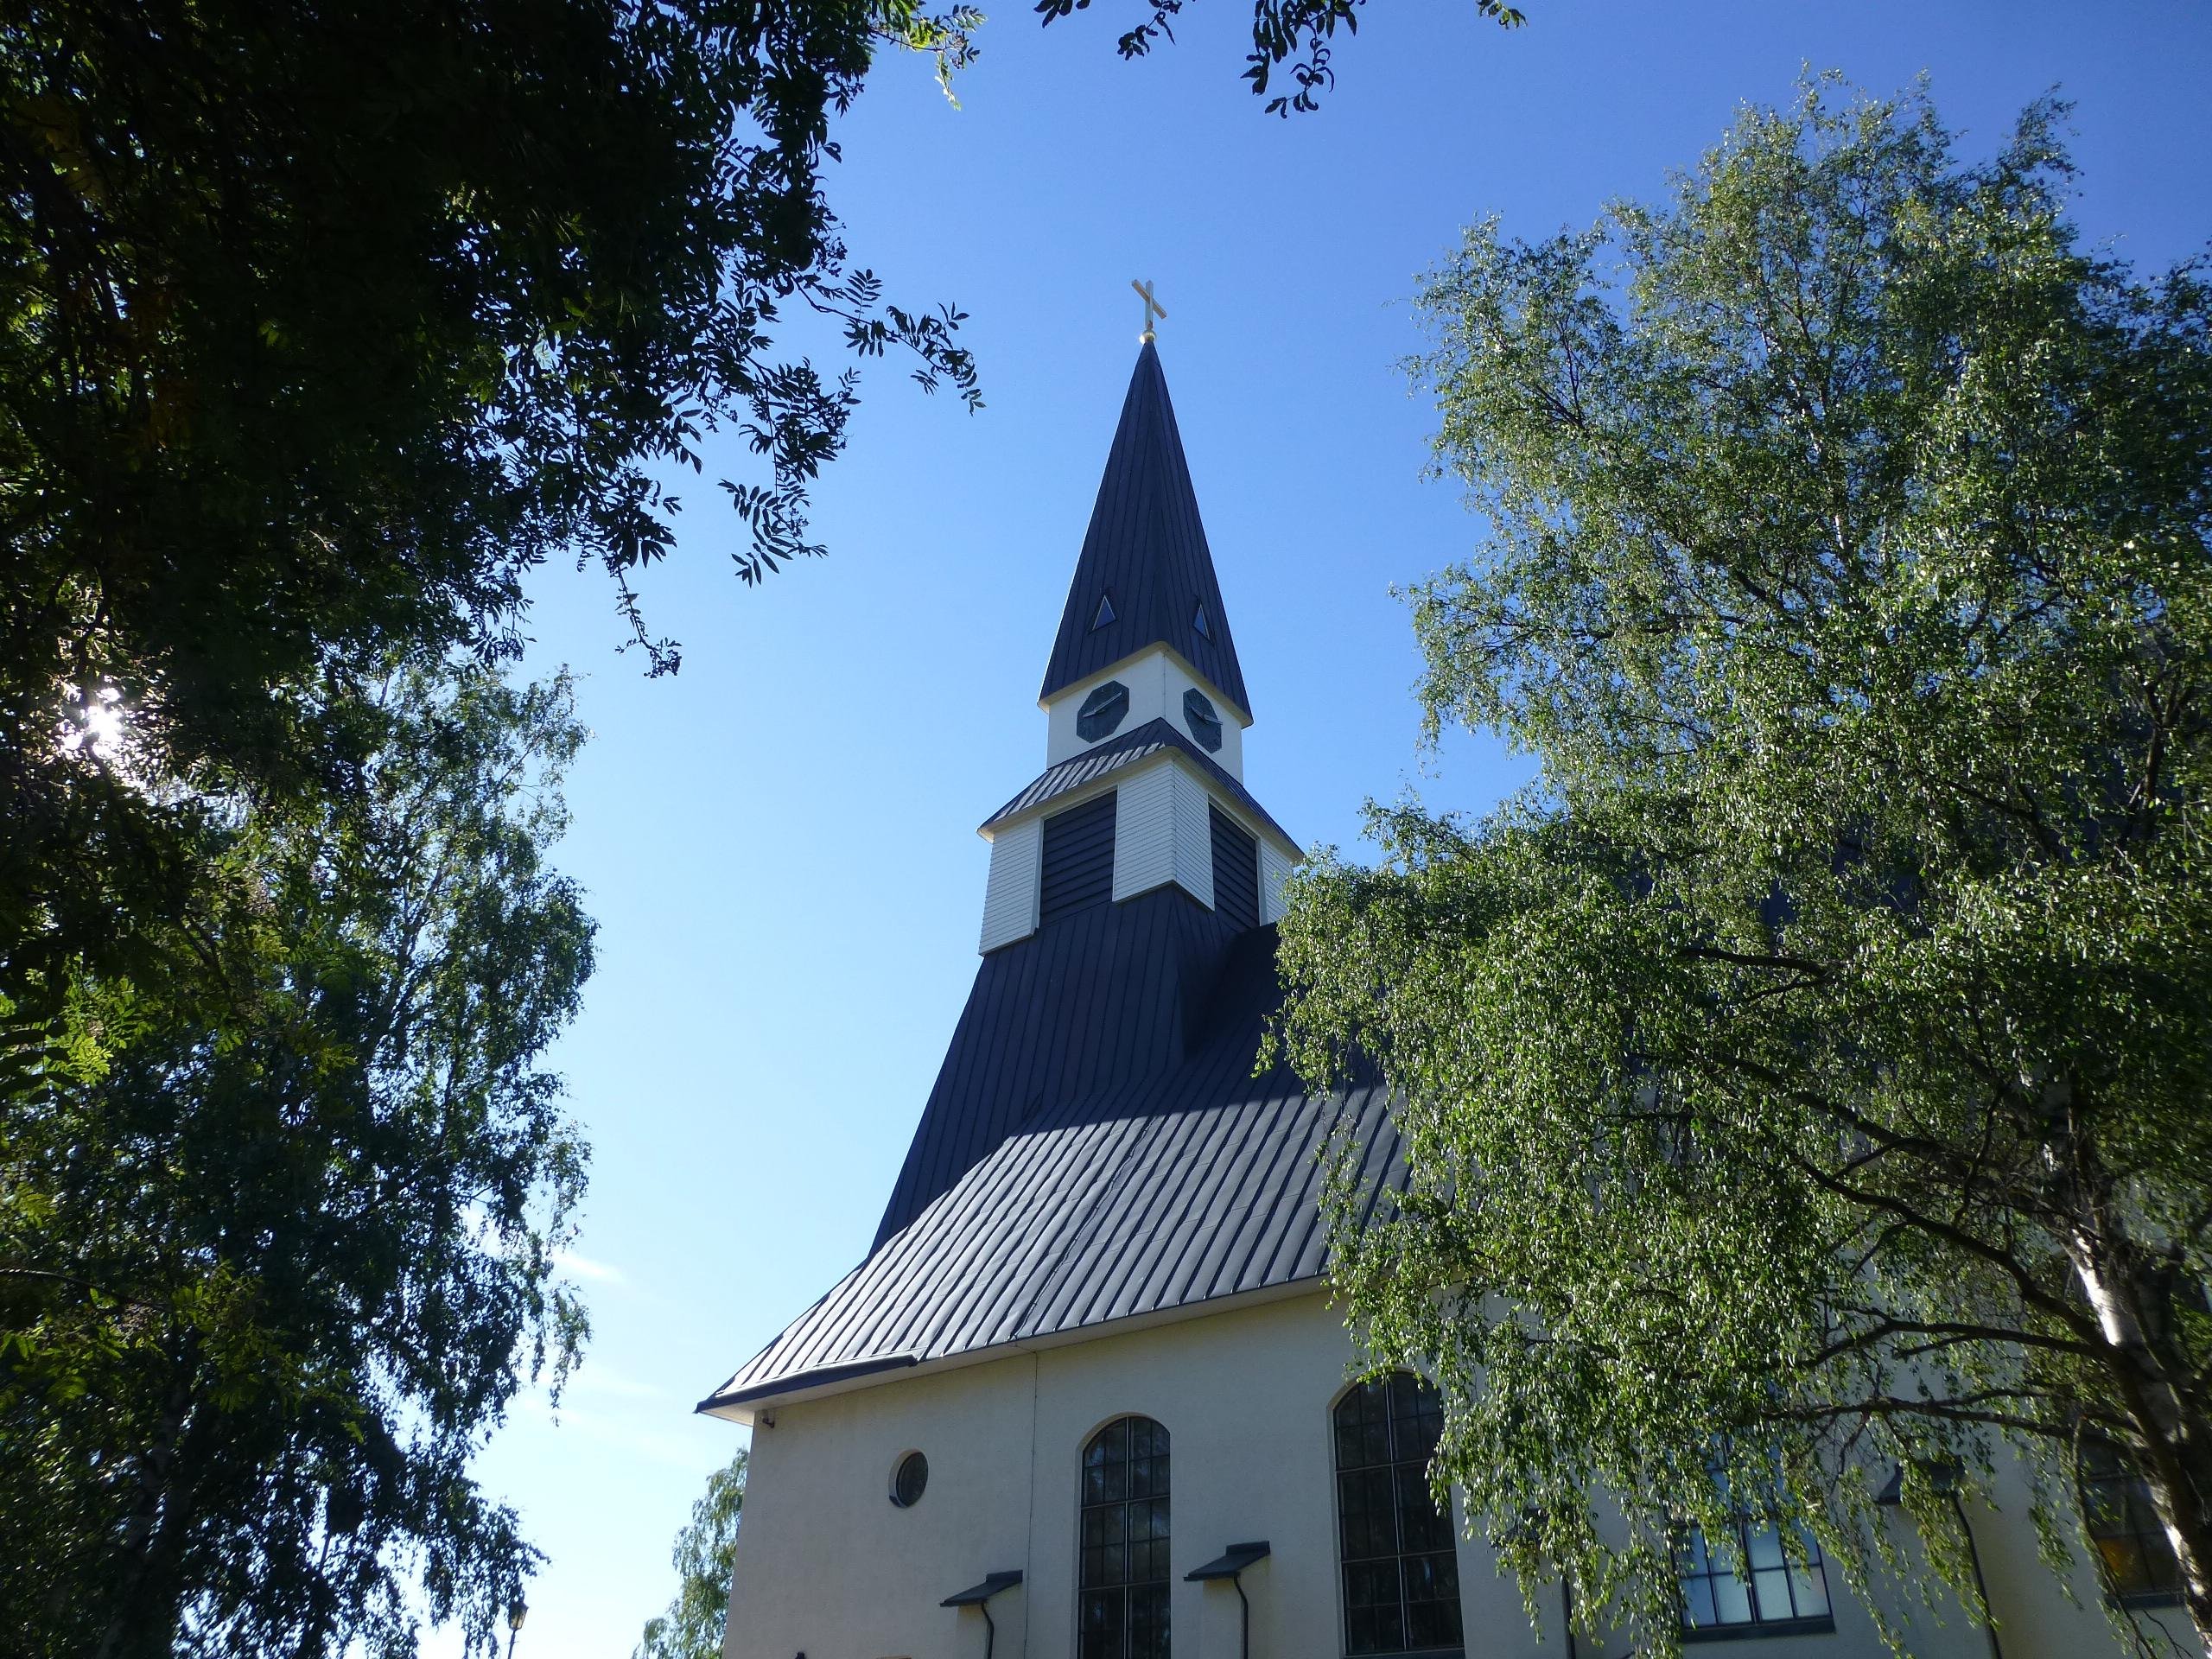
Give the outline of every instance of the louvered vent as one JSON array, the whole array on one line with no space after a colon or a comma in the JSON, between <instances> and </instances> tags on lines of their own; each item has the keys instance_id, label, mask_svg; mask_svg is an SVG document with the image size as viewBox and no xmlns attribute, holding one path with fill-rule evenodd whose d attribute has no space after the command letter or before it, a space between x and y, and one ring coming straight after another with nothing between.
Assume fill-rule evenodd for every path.
<instances>
[{"instance_id":1,"label":"louvered vent","mask_svg":"<svg viewBox=\"0 0 2212 1659\"><path fill-rule=\"evenodd\" d=\"M1257 925L1260 920L1257 847L1254 838L1210 802L1214 906L1218 916L1240 931Z\"/></svg>"},{"instance_id":2,"label":"louvered vent","mask_svg":"<svg viewBox=\"0 0 2212 1659\"><path fill-rule=\"evenodd\" d=\"M1049 923L1058 916L1107 902L1112 898L1116 808L1116 796L1111 792L1043 821L1039 923Z\"/></svg>"}]
</instances>

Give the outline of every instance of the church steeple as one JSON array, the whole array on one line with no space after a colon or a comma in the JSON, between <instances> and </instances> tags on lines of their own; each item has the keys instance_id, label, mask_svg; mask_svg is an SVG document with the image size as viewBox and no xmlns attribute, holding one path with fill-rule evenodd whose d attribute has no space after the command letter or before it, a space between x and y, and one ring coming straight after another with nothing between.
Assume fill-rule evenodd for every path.
<instances>
[{"instance_id":1,"label":"church steeple","mask_svg":"<svg viewBox=\"0 0 2212 1659\"><path fill-rule=\"evenodd\" d=\"M1182 906L1225 940L1279 915L1282 881L1299 856L1298 846L1243 786L1243 736L1251 721L1242 675L1156 349L1147 331L1135 367L1039 699L1046 715L1046 770L979 827L993 847L980 946L987 957L1027 940L1083 928L1141 899L1146 914ZM1152 983L1156 963L1132 970Z\"/></svg>"},{"instance_id":2,"label":"church steeple","mask_svg":"<svg viewBox=\"0 0 2212 1659\"><path fill-rule=\"evenodd\" d=\"M1039 694L1042 702L1153 646L1163 646L1185 663L1250 722L1250 708L1156 347L1147 334L1137 359Z\"/></svg>"}]
</instances>

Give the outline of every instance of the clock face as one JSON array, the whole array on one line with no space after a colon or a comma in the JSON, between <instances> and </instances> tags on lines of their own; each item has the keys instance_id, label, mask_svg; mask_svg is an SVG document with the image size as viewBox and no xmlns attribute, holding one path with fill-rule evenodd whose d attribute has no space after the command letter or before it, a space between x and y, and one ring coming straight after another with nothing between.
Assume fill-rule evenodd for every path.
<instances>
[{"instance_id":1,"label":"clock face","mask_svg":"<svg viewBox=\"0 0 2212 1659\"><path fill-rule=\"evenodd\" d=\"M1222 722L1214 707L1203 693L1194 688L1185 691L1183 707L1186 724L1195 740L1210 753L1219 751L1224 737Z\"/></svg>"},{"instance_id":2,"label":"clock face","mask_svg":"<svg viewBox=\"0 0 2212 1659\"><path fill-rule=\"evenodd\" d=\"M1077 711L1077 735L1084 741L1096 741L1115 731L1125 718L1128 709L1128 692L1127 687L1118 681L1110 681L1096 688L1084 700Z\"/></svg>"}]
</instances>

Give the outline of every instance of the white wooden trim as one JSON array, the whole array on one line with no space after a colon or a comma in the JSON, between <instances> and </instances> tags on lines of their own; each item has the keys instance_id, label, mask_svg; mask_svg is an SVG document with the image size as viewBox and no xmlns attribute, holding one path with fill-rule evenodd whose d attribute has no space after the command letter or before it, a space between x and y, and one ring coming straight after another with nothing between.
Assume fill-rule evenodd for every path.
<instances>
[{"instance_id":1,"label":"white wooden trim","mask_svg":"<svg viewBox=\"0 0 2212 1659\"><path fill-rule=\"evenodd\" d=\"M1118 902L1173 880L1177 875L1175 783L1179 769L1162 761L1141 767L1133 774L1122 774L1117 795L1113 899Z\"/></svg>"},{"instance_id":2,"label":"white wooden trim","mask_svg":"<svg viewBox=\"0 0 2212 1659\"><path fill-rule=\"evenodd\" d=\"M1287 910L1285 886L1296 861L1286 855L1269 837L1259 838L1261 921L1265 925L1280 921Z\"/></svg>"},{"instance_id":3,"label":"white wooden trim","mask_svg":"<svg viewBox=\"0 0 2212 1659\"><path fill-rule=\"evenodd\" d=\"M1004 827L993 837L979 950L985 953L1033 933L1038 927L1042 817L1033 817Z\"/></svg>"}]
</instances>

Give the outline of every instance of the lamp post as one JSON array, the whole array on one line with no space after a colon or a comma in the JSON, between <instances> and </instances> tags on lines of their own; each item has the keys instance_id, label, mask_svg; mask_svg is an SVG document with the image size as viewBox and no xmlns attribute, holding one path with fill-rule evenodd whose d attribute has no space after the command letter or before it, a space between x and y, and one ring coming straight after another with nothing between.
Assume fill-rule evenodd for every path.
<instances>
[{"instance_id":1,"label":"lamp post","mask_svg":"<svg viewBox=\"0 0 2212 1659\"><path fill-rule=\"evenodd\" d=\"M508 1613L509 1637L507 1647L507 1659L512 1659L516 1637L523 1625L528 1611L526 1602L518 1597Z\"/></svg>"}]
</instances>

